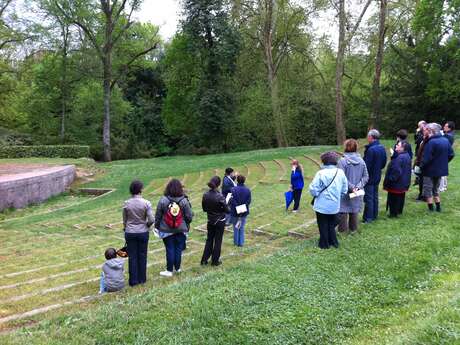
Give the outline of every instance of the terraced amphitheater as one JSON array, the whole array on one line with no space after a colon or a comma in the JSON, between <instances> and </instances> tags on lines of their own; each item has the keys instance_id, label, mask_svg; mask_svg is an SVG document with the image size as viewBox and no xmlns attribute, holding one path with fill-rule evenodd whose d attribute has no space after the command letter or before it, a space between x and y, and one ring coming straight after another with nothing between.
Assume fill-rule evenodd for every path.
<instances>
[{"instance_id":1,"label":"terraced amphitheater","mask_svg":"<svg viewBox=\"0 0 460 345\"><path fill-rule=\"evenodd\" d=\"M319 155L326 147L303 147L197 157L167 157L148 160L122 161L98 165L87 161L51 159L48 164L74 164L81 170L94 172L94 182L77 181L72 192L53 198L44 204L2 214L0 225L0 343L60 344L159 343L163 344L246 343L326 344L339 343L390 343L401 333L411 339L424 327L420 322L442 323L443 312L452 313L458 305L458 253L459 241L454 232L458 225L446 226L447 219L439 217L431 219L431 227L427 228L423 205L412 203L408 205L407 218L392 222L378 221L374 228L364 227L357 236L340 237L341 249L322 252L316 248L317 227L307 191L303 195L300 213L285 212L284 193L289 186L290 158L296 158L303 164L306 186L318 169ZM108 247L121 247L124 243L121 219L121 205L128 196L128 186L133 178L140 178L145 184L144 196L155 206L170 178L181 178L191 202L195 215L183 260L184 272L169 280L158 276L165 265L164 245L158 238L150 237L148 257L148 280L145 285L110 294L98 295L100 269L104 261L103 252ZM231 231L225 232L222 255L223 265L217 268L199 266L206 235L206 216L201 209L201 198L210 177L216 174L222 175L227 165L247 176L247 184L253 192L251 211L247 226L247 239L244 248L233 247ZM459 211L451 201L460 194L455 189L446 198L446 216ZM77 192L82 187L110 191L99 195L88 195ZM450 189L459 183L455 175L449 178ZM454 322L449 328L454 334L458 325ZM415 234L408 234L409 227L419 229ZM410 325L404 329L397 328L404 322ZM445 307L453 302L451 309Z\"/></svg>"}]
</instances>

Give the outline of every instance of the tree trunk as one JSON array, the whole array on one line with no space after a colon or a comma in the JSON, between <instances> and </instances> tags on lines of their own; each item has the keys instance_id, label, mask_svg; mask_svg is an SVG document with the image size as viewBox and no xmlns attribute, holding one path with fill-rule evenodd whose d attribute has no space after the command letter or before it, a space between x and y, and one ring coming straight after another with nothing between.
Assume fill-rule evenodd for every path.
<instances>
[{"instance_id":1,"label":"tree trunk","mask_svg":"<svg viewBox=\"0 0 460 345\"><path fill-rule=\"evenodd\" d=\"M275 133L278 147L283 147L287 146L287 143L284 131L284 123L282 117L280 106L279 98L278 83L277 76L269 73L269 77L270 91L272 111L275 125Z\"/></svg>"},{"instance_id":2,"label":"tree trunk","mask_svg":"<svg viewBox=\"0 0 460 345\"><path fill-rule=\"evenodd\" d=\"M111 161L111 147L110 138L111 134L110 115L111 92L112 72L112 33L113 31L112 10L110 6L110 2L107 2L106 8L104 10L106 24L105 31L105 42L103 50L103 88L104 110L103 133L103 155L104 161L108 162Z\"/></svg>"},{"instance_id":3,"label":"tree trunk","mask_svg":"<svg viewBox=\"0 0 460 345\"><path fill-rule=\"evenodd\" d=\"M61 122L60 135L61 143L65 143L65 128L67 105L67 97L68 93L67 76L68 49L69 37L69 28L65 24L61 24L62 26L62 36L63 40L62 59L61 92Z\"/></svg>"},{"instance_id":4,"label":"tree trunk","mask_svg":"<svg viewBox=\"0 0 460 345\"><path fill-rule=\"evenodd\" d=\"M382 67L384 50L384 46L386 29L386 24L387 0L380 0L379 26L378 41L378 47L376 55L375 69L375 73L373 82L372 93L372 114L369 120L369 128L377 128L380 116L380 83Z\"/></svg>"},{"instance_id":5,"label":"tree trunk","mask_svg":"<svg viewBox=\"0 0 460 345\"><path fill-rule=\"evenodd\" d=\"M344 61L346 44L345 39L345 27L346 23L345 12L345 0L339 0L339 36L338 49L336 63L336 74L335 78L336 96L336 134L337 144L340 145L346 140L346 133L344 121L344 113L343 94L342 85L344 70Z\"/></svg>"},{"instance_id":6,"label":"tree trunk","mask_svg":"<svg viewBox=\"0 0 460 345\"><path fill-rule=\"evenodd\" d=\"M110 132L111 134L110 125L110 112L111 90L111 56L109 55L105 57L104 65L103 88L104 110L103 133L103 151L104 161L108 162L111 161L111 153Z\"/></svg>"},{"instance_id":7,"label":"tree trunk","mask_svg":"<svg viewBox=\"0 0 460 345\"><path fill-rule=\"evenodd\" d=\"M263 37L265 61L267 67L268 79L270 90L271 101L273 121L275 129L275 134L278 148L287 146L287 142L285 133L284 124L280 107L279 94L278 88L277 73L273 55L273 34L276 23L276 0L265 1L265 10L266 14L263 32Z\"/></svg>"}]
</instances>

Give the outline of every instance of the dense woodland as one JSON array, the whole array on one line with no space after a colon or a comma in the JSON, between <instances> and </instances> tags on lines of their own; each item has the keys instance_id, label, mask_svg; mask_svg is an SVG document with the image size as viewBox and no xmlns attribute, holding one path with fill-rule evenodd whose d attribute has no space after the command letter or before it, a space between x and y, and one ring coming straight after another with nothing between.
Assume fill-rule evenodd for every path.
<instances>
[{"instance_id":1,"label":"dense woodland","mask_svg":"<svg viewBox=\"0 0 460 345\"><path fill-rule=\"evenodd\" d=\"M369 127L379 128L386 137L392 137L398 128L413 129L420 119L431 121L456 120L460 118L460 0L234 0L183 0L181 22L174 37L165 43L154 25L133 20L142 0L0 0L0 139L2 144L88 144L94 158L104 160L146 157L170 154L192 153L196 154L287 146L340 143L347 137L362 137Z\"/></svg>"}]
</instances>

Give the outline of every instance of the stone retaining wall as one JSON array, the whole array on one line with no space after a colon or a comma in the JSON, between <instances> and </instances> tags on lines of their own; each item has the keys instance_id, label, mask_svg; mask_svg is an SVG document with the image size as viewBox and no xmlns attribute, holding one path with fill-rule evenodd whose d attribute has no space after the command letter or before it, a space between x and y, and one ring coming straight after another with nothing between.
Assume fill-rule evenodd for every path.
<instances>
[{"instance_id":1,"label":"stone retaining wall","mask_svg":"<svg viewBox=\"0 0 460 345\"><path fill-rule=\"evenodd\" d=\"M71 185L75 178L76 174L76 168L72 165L63 166L47 168L32 172L0 176L0 211L7 208L22 208L28 205L43 202L52 196L58 195L63 192Z\"/></svg>"}]
</instances>

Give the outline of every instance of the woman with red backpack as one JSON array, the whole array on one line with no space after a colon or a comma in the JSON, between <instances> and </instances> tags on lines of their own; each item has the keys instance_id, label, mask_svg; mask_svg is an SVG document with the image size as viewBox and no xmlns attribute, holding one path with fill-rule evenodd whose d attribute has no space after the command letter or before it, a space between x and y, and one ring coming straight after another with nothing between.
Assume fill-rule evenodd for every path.
<instances>
[{"instance_id":1,"label":"woman with red backpack","mask_svg":"<svg viewBox=\"0 0 460 345\"><path fill-rule=\"evenodd\" d=\"M172 277L174 269L176 273L181 272L181 262L182 252L185 247L186 235L188 232L193 218L193 214L190 202L184 193L182 183L176 179L172 179L167 185L163 196L158 203L155 216L155 228L158 230L160 238L162 238L166 249L166 257L167 269L159 274L165 277Z\"/></svg>"}]
</instances>

